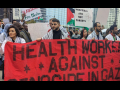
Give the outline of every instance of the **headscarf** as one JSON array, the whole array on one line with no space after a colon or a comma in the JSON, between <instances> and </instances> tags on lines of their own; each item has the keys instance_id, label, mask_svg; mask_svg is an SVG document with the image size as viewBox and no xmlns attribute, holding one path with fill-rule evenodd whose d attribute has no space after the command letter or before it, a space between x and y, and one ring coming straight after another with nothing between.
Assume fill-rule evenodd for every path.
<instances>
[{"instance_id":1,"label":"headscarf","mask_svg":"<svg viewBox=\"0 0 120 90\"><path fill-rule=\"evenodd\" d=\"M6 24L4 28L4 31L3 32L6 37L7 37L7 29L13 24Z\"/></svg>"}]
</instances>

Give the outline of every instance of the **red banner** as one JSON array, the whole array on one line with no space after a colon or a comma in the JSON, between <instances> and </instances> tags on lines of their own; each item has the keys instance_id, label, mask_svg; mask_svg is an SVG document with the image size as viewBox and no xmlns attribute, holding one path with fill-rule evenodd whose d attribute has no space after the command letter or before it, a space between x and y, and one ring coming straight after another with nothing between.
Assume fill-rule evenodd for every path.
<instances>
[{"instance_id":1,"label":"red banner","mask_svg":"<svg viewBox=\"0 0 120 90\"><path fill-rule=\"evenodd\" d=\"M10 42L6 43L5 49L4 72L4 80L7 81L120 81L120 42L116 41L116 42L100 40L93 41L91 40L78 40L72 39L70 40L43 40L39 42L35 41L28 43L23 44L13 43Z\"/></svg>"}]
</instances>

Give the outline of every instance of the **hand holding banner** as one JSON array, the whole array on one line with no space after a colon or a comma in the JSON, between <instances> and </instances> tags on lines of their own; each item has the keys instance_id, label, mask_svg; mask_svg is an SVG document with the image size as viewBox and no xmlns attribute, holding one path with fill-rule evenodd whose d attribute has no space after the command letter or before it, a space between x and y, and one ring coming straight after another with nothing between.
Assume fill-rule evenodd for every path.
<instances>
[{"instance_id":1,"label":"hand holding banner","mask_svg":"<svg viewBox=\"0 0 120 90\"><path fill-rule=\"evenodd\" d=\"M120 42L116 42L101 40L95 40L97 41L89 40L76 40L70 39L72 40L43 40L39 42L35 41L28 43L22 44L7 42L5 48L5 58L4 62L5 66L5 81L120 81L120 57L119 59L120 53Z\"/></svg>"}]
</instances>

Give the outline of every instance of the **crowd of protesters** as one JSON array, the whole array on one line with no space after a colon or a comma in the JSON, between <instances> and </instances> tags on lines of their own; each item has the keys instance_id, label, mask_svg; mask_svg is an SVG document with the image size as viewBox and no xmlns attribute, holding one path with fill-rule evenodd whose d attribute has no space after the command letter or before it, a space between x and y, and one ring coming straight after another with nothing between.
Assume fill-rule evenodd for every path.
<instances>
[{"instance_id":1,"label":"crowd of protesters","mask_svg":"<svg viewBox=\"0 0 120 90\"><path fill-rule=\"evenodd\" d=\"M105 40L120 41L120 30L117 29L117 25L113 25L108 29L107 29L105 34L102 33L102 27L100 23L98 22L95 23L93 28L91 28L88 30L87 31L84 27L82 31L78 30L72 30L72 28L69 32L67 27L67 29L66 29L60 25L60 21L58 19L54 18L53 18L49 20L49 24L51 28L52 29L49 29L47 33L42 37L35 39L38 41L40 41L46 39L67 39L67 40L71 39L75 39L92 40ZM27 43L32 41L28 28L27 24L24 22L23 21L25 15L23 13L22 18L23 19L19 22L18 22L15 20L12 21L12 24L9 23L5 24L3 23L5 22L0 21L0 27L1 25L0 30L0 61L2 61L3 63L2 65L3 69L2 75L2 79L4 79L4 52L5 46L6 42L21 43Z\"/></svg>"}]
</instances>

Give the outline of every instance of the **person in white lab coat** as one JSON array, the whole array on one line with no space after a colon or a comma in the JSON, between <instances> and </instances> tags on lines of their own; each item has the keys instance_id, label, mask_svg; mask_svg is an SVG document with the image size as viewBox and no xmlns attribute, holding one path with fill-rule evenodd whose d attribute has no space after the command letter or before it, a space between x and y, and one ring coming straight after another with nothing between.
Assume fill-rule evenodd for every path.
<instances>
[{"instance_id":1,"label":"person in white lab coat","mask_svg":"<svg viewBox=\"0 0 120 90\"><path fill-rule=\"evenodd\" d=\"M103 40L103 38L101 34L101 24L98 22L97 21L94 25L94 29L95 29L89 36L88 34L87 40Z\"/></svg>"},{"instance_id":2,"label":"person in white lab coat","mask_svg":"<svg viewBox=\"0 0 120 90\"><path fill-rule=\"evenodd\" d=\"M0 46L0 54L4 54L5 45L7 42L20 43L26 43L24 39L20 37L20 34L18 28L13 25L11 25L7 30L7 36L3 42L4 43L0 44L1 48ZM4 60L3 63L3 68L2 79L4 79Z\"/></svg>"},{"instance_id":3,"label":"person in white lab coat","mask_svg":"<svg viewBox=\"0 0 120 90\"><path fill-rule=\"evenodd\" d=\"M112 25L110 28L111 33L106 36L105 39L106 40L116 41L120 41L120 39L117 35L118 32L117 25Z\"/></svg>"}]
</instances>

